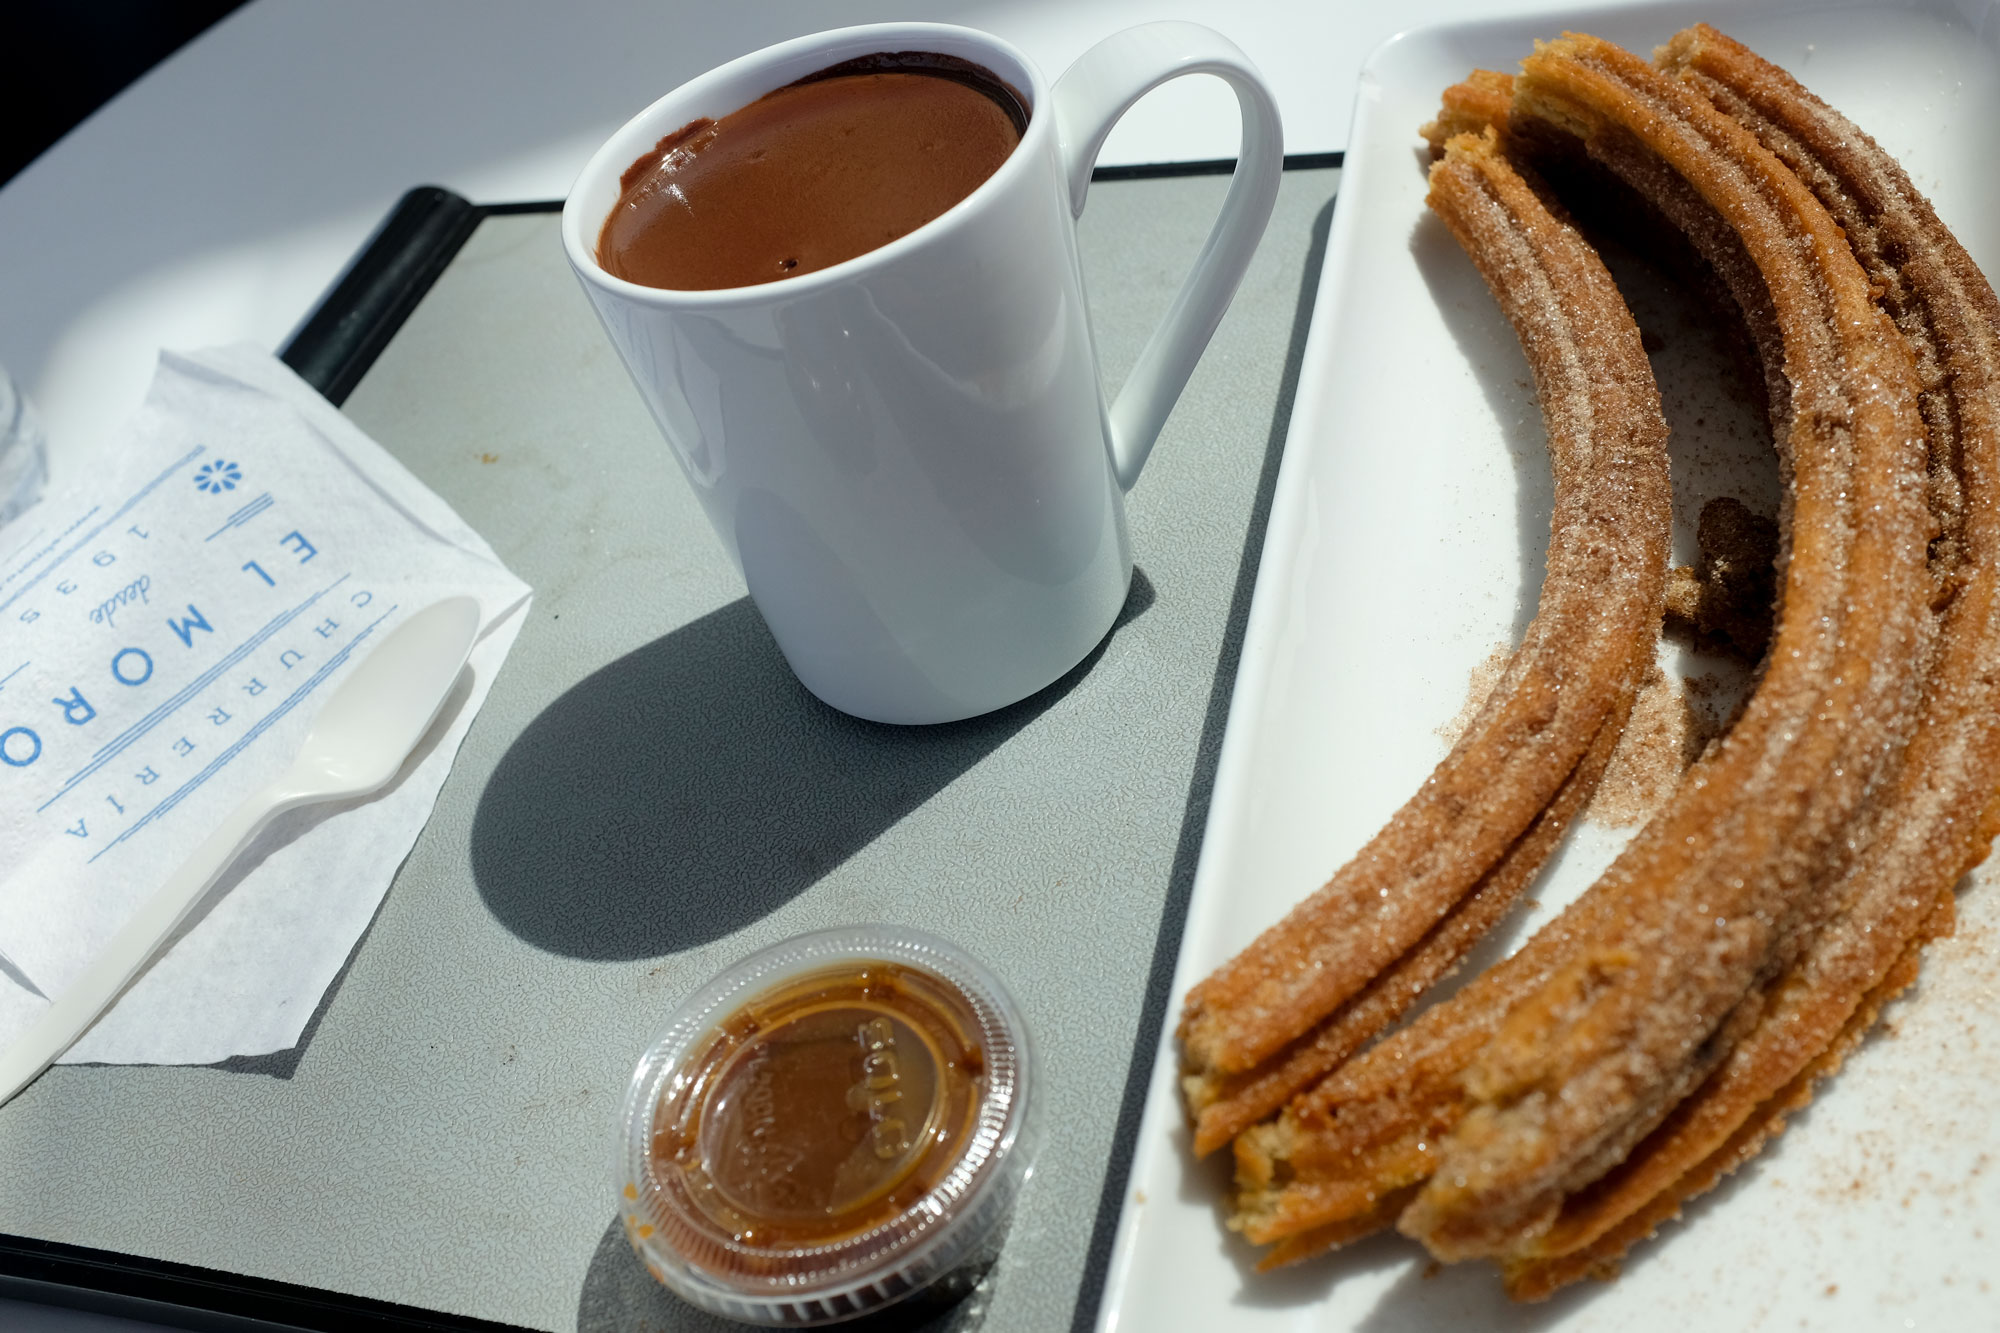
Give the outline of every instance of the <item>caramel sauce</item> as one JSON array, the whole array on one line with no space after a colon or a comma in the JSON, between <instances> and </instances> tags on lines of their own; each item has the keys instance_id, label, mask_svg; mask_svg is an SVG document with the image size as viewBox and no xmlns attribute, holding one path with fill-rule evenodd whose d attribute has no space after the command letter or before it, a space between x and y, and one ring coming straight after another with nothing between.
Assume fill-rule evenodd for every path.
<instances>
[{"instance_id":1,"label":"caramel sauce","mask_svg":"<svg viewBox=\"0 0 2000 1333\"><path fill-rule=\"evenodd\" d=\"M851 963L794 978L757 997L724 1020L663 1093L655 1115L649 1168L653 1187L678 1197L690 1222L669 1226L667 1239L686 1256L708 1267L765 1273L782 1270L784 1252L846 1240L897 1217L934 1190L963 1158L976 1126L986 1073L977 1017L964 995L936 975L886 962Z\"/></svg>"}]
</instances>

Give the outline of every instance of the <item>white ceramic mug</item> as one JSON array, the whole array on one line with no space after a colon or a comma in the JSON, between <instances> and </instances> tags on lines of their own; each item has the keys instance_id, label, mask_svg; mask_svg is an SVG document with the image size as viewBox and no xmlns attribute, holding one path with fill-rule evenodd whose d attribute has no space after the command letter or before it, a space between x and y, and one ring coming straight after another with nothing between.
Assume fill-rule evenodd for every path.
<instances>
[{"instance_id":1,"label":"white ceramic mug","mask_svg":"<svg viewBox=\"0 0 2000 1333\"><path fill-rule=\"evenodd\" d=\"M1163 21L1118 33L1089 50L1053 85L1012 45L973 29L921 23L869 25L806 36L730 62L666 95L624 126L591 158L568 198L561 225L568 257L793 671L825 703L872 721L930 724L973 716L1028 697L1079 663L1109 630L1124 602L1133 566L1122 501L1236 288L1270 216L1283 160L1280 120L1272 95L1237 46L1199 25ZM610 276L595 258L599 230L618 199L620 174L670 132L700 117L718 118L804 76L861 55L899 51L937 52L981 64L1026 96L1030 119L1018 147L989 179L935 220L873 251L816 272L749 288L661 291ZM1107 411L1086 311L1074 231L1098 152L1112 125L1142 94L1175 76L1217 74L1235 90L1244 120L1238 168L1214 229L1172 307Z\"/></svg>"}]
</instances>

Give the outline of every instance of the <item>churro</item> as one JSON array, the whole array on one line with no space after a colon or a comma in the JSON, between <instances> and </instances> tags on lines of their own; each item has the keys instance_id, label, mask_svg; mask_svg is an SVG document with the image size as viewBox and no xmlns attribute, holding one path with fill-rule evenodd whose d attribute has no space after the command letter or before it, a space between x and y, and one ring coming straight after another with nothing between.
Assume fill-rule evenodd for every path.
<instances>
[{"instance_id":1,"label":"churro","mask_svg":"<svg viewBox=\"0 0 2000 1333\"><path fill-rule=\"evenodd\" d=\"M1798 179L1748 132L1687 89L1616 46L1578 35L1547 45L1525 61L1513 109L1571 130L1595 156L1604 143L1626 156L1649 155L1693 186L1738 235L1769 290L1783 344L1792 413L1784 443L1793 474L1783 610L1763 680L1737 723L1595 889L1624 901L1619 928L1571 957L1513 1012L1461 1078L1472 1105L1441 1147L1442 1165L1397 1223L1445 1259L1501 1252L1550 1226L1565 1195L1606 1173L1713 1069L1758 1011L1752 992L1796 949L1796 926L1837 847L1835 838L1905 741L1915 694L1909 670L1929 622L1921 423L1912 361L1833 219Z\"/></svg>"},{"instance_id":2,"label":"churro","mask_svg":"<svg viewBox=\"0 0 2000 1333\"><path fill-rule=\"evenodd\" d=\"M1751 1153L1784 1123L1766 1108L1788 1096L1803 1098L1835 1063L1822 1054L1864 1032L1891 978L1913 970L1920 942L1949 930L1952 885L1986 854L1995 830L1981 811L2000 782L2000 685L1990 667L2000 659L2000 607L1992 572L2000 551L2000 300L1898 165L1862 132L1775 67L1712 29L1701 25L1678 35L1661 53L1662 64L1752 131L1802 178L1841 223L1889 312L1910 342L1925 386L1920 401L1931 443L1932 571L1946 597L1939 648L1910 750L1863 838L1865 853L1825 895L1825 922L1774 990L1765 1016L1703 1087L1613 1173L1567 1204L1552 1231L1522 1249L1509 1264L1510 1289L1530 1298L1611 1263L1625 1248Z\"/></svg>"},{"instance_id":3,"label":"churro","mask_svg":"<svg viewBox=\"0 0 2000 1333\"><path fill-rule=\"evenodd\" d=\"M1455 971L1467 953L1513 906L1598 787L1617 748L1633 705L1634 691L1625 690L1582 759L1524 835L1458 904L1414 947L1333 1014L1265 1065L1236 1076L1184 1076L1183 1089L1194 1123L1195 1155L1204 1157L1283 1106L1293 1095L1321 1079L1384 1030L1435 984Z\"/></svg>"},{"instance_id":4,"label":"churro","mask_svg":"<svg viewBox=\"0 0 2000 1333\"><path fill-rule=\"evenodd\" d=\"M1543 1300L1563 1286L1587 1276L1614 1278L1624 1251L1679 1213L1686 1200L1716 1185L1785 1128L1788 1118L1809 1103L1819 1082L1833 1074L1871 1028L1883 1007L1917 979L1921 947L1933 936L1950 933L1954 902L1948 895L1939 901L1930 929L1909 941L1874 987L1868 990L1833 1038L1802 1062L1795 1076L1749 1110L1674 1182L1674 1187L1652 1195L1641 1206L1623 1214L1592 1243L1551 1255L1510 1256L1501 1261L1507 1290L1516 1300ZM1685 1141L1681 1136L1701 1118L1701 1109L1684 1104L1658 1132L1664 1141ZM1705 1125L1690 1137L1710 1138Z\"/></svg>"},{"instance_id":5,"label":"churro","mask_svg":"<svg viewBox=\"0 0 2000 1333\"><path fill-rule=\"evenodd\" d=\"M1481 137L1489 128L1496 133L1496 143L1504 140L1507 124L1507 114L1513 98L1513 77L1505 73L1486 70L1474 70L1464 81L1445 90L1437 118L1420 129L1420 133L1430 146L1434 158L1441 158L1450 139L1465 132Z\"/></svg>"},{"instance_id":6,"label":"churro","mask_svg":"<svg viewBox=\"0 0 2000 1333\"><path fill-rule=\"evenodd\" d=\"M1537 125L1566 133L1686 231L1734 293L1766 362L1785 371L1770 395L1788 475L1779 625L1761 684L1735 725L1599 883L1519 953L1295 1102L1277 1122L1239 1137L1239 1226L1292 1258L1311 1237L1345 1238L1390 1219L1447 1258L1525 1253L1556 1224L1565 1200L1607 1174L1767 1019L1771 983L1790 969L1824 922L1816 894L1853 865L1838 835L1892 781L1900 782L1930 626L1924 443L1912 354L1871 300L1870 286L1838 226L1793 172L1703 96L1606 42L1569 36L1528 59L1508 115L1509 142L1533 139Z\"/></svg>"},{"instance_id":7,"label":"churro","mask_svg":"<svg viewBox=\"0 0 2000 1333\"><path fill-rule=\"evenodd\" d=\"M1287 1048L1358 998L1374 1030L1400 1013L1410 989L1392 977L1370 996L1369 987L1431 937L1473 942L1465 924L1491 914L1490 901L1450 925L1453 912L1479 885L1515 881L1510 900L1557 839L1524 835L1551 804L1611 715L1623 715L1651 657L1661 611L1670 504L1659 397L1635 325L1595 253L1552 217L1488 139L1465 137L1438 188L1461 204L1446 216L1467 241L1521 337L1545 407L1555 488L1547 571L1537 613L1501 680L1460 741L1405 806L1328 884L1189 994L1180 1031L1197 1106L1232 1076L1288 1067Z\"/></svg>"}]
</instances>

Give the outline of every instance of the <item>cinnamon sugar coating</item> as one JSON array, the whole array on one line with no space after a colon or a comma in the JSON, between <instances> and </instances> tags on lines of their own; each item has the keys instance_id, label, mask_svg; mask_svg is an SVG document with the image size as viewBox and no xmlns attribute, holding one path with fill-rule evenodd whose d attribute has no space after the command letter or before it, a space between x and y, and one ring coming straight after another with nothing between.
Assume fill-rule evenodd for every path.
<instances>
[{"instance_id":1,"label":"cinnamon sugar coating","mask_svg":"<svg viewBox=\"0 0 2000 1333\"><path fill-rule=\"evenodd\" d=\"M1508 152L1532 153L1566 136L1681 228L1731 292L1764 362L1785 477L1778 626L1761 685L1732 729L1599 883L1519 952L1237 1138L1238 1227L1284 1263L1394 1224L1445 1258L1498 1257L1514 1295L1534 1299L1577 1277L1613 1270L1622 1252L1758 1150L1865 1033L1881 1005L1914 977L1922 941L1950 929L1952 884L1987 852L2000 812L2000 594L2000 303L1899 167L1858 129L1739 44L1699 26L1661 49L1656 70L1610 44L1572 34L1530 57L1506 115ZM1447 111L1492 98L1490 76L1446 96Z\"/></svg>"},{"instance_id":2,"label":"cinnamon sugar coating","mask_svg":"<svg viewBox=\"0 0 2000 1333\"><path fill-rule=\"evenodd\" d=\"M1471 1106L1442 1146L1443 1163L1397 1224L1445 1259L1499 1253L1551 1226L1565 1194L1600 1177L1711 1071L1746 1021L1746 997L1795 950L1796 926L1844 828L1905 739L1915 696L1904 667L1922 647L1929 590L1921 556L1928 536L1914 367L1892 324L1871 305L1869 286L1837 226L1795 176L1733 121L1624 50L1583 36L1548 44L1525 62L1514 108L1630 156L1649 155L1690 185L1736 232L1771 296L1791 390L1786 439L1793 481L1784 608L1763 679L1737 723L1592 891L1620 901L1618 929L1570 955L1513 1012L1460 1078Z\"/></svg>"},{"instance_id":3,"label":"cinnamon sugar coating","mask_svg":"<svg viewBox=\"0 0 2000 1333\"><path fill-rule=\"evenodd\" d=\"M1637 691L1626 688L1583 757L1529 829L1452 909L1410 950L1332 1014L1270 1061L1246 1073L1228 1076L1185 1075L1182 1086L1194 1123L1195 1155L1204 1157L1279 1109L1299 1091L1314 1084L1389 1027L1436 983L1454 972L1470 950L1510 910L1600 786L1625 729Z\"/></svg>"},{"instance_id":4,"label":"cinnamon sugar coating","mask_svg":"<svg viewBox=\"0 0 2000 1333\"><path fill-rule=\"evenodd\" d=\"M1462 82L1444 91L1438 117L1418 131L1430 146L1433 158L1444 157L1447 142L1458 134L1467 133L1479 136L1491 128L1503 143L1507 127L1507 116L1513 95L1513 77L1497 71L1475 70Z\"/></svg>"},{"instance_id":5,"label":"cinnamon sugar coating","mask_svg":"<svg viewBox=\"0 0 2000 1333\"><path fill-rule=\"evenodd\" d=\"M1931 443L1932 573L1945 600L1917 726L1892 785L1874 802L1858 840L1866 849L1821 896L1818 926L1793 964L1769 988L1764 1014L1714 1075L1611 1175L1568 1204L1550 1234L1525 1247L1510 1267L1510 1286L1523 1295L1546 1294L1556 1279L1603 1268L1689 1197L1711 1186L1783 1125L1773 1101L1810 1096L1811 1082L1839 1064L1825 1053L1860 1038L1895 975L1914 977L1920 943L1950 930L1953 884L1986 854L1995 832L1987 806L2000 778L2000 593L1993 574L2000 552L2000 307L1991 288L1898 165L1863 133L1777 68L1711 28L1702 25L1678 35L1659 55L1659 63L1752 130L1808 184L1841 224L1913 352L1925 385L1919 397ZM1766 1124L1749 1146L1747 1126Z\"/></svg>"},{"instance_id":6,"label":"cinnamon sugar coating","mask_svg":"<svg viewBox=\"0 0 2000 1333\"><path fill-rule=\"evenodd\" d=\"M1545 408L1555 488L1547 571L1536 615L1497 686L1452 751L1405 806L1329 883L1188 995L1181 1027L1189 1101L1198 1121L1198 1149L1218 1146L1369 1040L1457 961L1517 897L1595 787L1653 651L1660 616L1670 518L1664 418L1636 325L1595 253L1558 221L1498 153L1495 138L1456 140L1434 190L1455 202L1440 209L1473 255L1521 338Z\"/></svg>"}]
</instances>

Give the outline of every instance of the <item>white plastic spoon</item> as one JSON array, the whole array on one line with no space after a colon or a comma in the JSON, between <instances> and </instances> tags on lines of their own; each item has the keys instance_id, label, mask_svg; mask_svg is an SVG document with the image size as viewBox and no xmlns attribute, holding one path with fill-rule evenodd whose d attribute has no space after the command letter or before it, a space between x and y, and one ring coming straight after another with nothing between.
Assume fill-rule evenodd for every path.
<instances>
[{"instance_id":1,"label":"white plastic spoon","mask_svg":"<svg viewBox=\"0 0 2000 1333\"><path fill-rule=\"evenodd\" d=\"M0 1104L4 1104L68 1049L129 986L222 873L275 816L304 805L370 794L388 784L429 729L464 666L481 620L476 600L460 596L438 602L413 615L359 663L323 706L289 771L245 800L113 937L103 952L0 1057Z\"/></svg>"}]
</instances>

